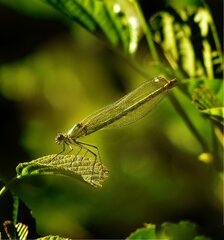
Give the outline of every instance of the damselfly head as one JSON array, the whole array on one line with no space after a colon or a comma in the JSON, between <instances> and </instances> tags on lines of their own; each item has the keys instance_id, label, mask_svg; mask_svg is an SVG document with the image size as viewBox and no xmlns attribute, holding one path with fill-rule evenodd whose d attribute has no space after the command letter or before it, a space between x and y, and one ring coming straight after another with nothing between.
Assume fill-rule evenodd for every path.
<instances>
[{"instance_id":1,"label":"damselfly head","mask_svg":"<svg viewBox=\"0 0 224 240\"><path fill-rule=\"evenodd\" d=\"M56 137L55 138L55 139L56 144L60 145L59 144L67 139L67 135L66 135L62 133L58 133Z\"/></svg>"}]
</instances>

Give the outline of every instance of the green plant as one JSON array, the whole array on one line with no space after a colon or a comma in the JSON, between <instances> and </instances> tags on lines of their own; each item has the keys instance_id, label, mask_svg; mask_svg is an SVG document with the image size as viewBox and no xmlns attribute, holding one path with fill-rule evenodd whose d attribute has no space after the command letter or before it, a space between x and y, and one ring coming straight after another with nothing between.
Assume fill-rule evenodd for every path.
<instances>
[{"instance_id":1,"label":"green plant","mask_svg":"<svg viewBox=\"0 0 224 240\"><path fill-rule=\"evenodd\" d=\"M222 98L223 90L222 72L223 70L221 46L213 19L207 4L203 0L192 3L185 1L178 3L178 1L167 1L167 6L163 9L147 19L143 12L146 6L144 1L112 0L57 0L45 0L46 3L51 5L69 18L77 22L83 26L89 31L94 34L124 58L131 66L135 70L141 75L148 80L150 75L148 68L153 66L155 76L159 75L168 78L176 78L178 81L178 90L169 95L169 99L176 111L181 117L201 147L201 151L198 155L198 159L203 162L208 164L214 171L216 175L222 175L223 129L223 119L224 115ZM6 184L1 190L0 195L4 193L7 188L13 192L14 187L10 188L22 177L29 177L32 175L62 175L71 176L86 181L95 186L100 186L100 182L107 176L96 173L97 180L94 184L89 179L91 172L92 163L87 165L87 169L83 172L78 169L65 169L64 164L58 161L64 158L51 162L52 157L45 156L45 157L26 163L20 163L17 168L17 177L4 183ZM209 139L203 135L193 118L188 116L188 109L184 107L178 97L181 92L187 97L189 105L193 104L202 118L208 119L211 129L213 138ZM17 220L18 207L15 207L13 223L16 226ZM185 239L200 239L195 234ZM177 232L184 226L176 224ZM156 237L161 236L163 230L159 233L153 233ZM150 231L154 231L154 227L150 227ZM14 206L17 206L16 200ZM127 239L135 239L131 237ZM87 175L87 178L82 176ZM170 236L165 236L169 239Z\"/></svg>"}]
</instances>

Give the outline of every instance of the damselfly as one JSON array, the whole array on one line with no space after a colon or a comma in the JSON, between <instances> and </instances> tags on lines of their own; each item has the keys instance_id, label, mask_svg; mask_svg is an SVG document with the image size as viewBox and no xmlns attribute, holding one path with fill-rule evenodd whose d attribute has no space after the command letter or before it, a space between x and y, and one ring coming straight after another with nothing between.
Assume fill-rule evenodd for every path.
<instances>
[{"instance_id":1,"label":"damselfly","mask_svg":"<svg viewBox=\"0 0 224 240\"><path fill-rule=\"evenodd\" d=\"M83 120L79 123L75 124L66 134L60 133L56 136L55 141L58 144L63 143L63 150L65 149L65 145L69 145L72 150L71 144L79 146L81 148L77 154L83 149L91 153L96 157L96 154L88 147L93 147L99 150L95 146L77 141L81 137L88 135L103 128L112 128L124 126L134 122L144 116L152 110L156 105L165 95L167 91L175 86L177 82L176 79L169 81L168 82L165 78L157 77L142 84L137 88L120 99L113 103L95 112Z\"/></svg>"}]
</instances>

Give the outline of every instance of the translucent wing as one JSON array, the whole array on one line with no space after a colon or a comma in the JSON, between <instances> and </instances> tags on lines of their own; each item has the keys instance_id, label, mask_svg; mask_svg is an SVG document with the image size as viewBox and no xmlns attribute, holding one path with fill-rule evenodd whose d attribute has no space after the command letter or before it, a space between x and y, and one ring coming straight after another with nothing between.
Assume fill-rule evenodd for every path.
<instances>
[{"instance_id":1,"label":"translucent wing","mask_svg":"<svg viewBox=\"0 0 224 240\"><path fill-rule=\"evenodd\" d=\"M82 136L87 135L102 128L109 127L109 128L120 127L130 124L141 118L151 111L154 106L163 98L166 92L169 88L173 87L174 83L170 84L166 79L162 78L155 78L142 84L138 88L131 92L112 104L105 107L97 111L86 118L80 123L82 127L79 132L76 136L77 138Z\"/></svg>"}]
</instances>

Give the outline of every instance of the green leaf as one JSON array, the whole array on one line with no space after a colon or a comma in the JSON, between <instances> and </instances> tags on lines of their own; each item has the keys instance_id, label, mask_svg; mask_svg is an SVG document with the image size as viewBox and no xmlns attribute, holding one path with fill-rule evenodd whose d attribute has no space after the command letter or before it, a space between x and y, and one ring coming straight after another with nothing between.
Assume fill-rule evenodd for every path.
<instances>
[{"instance_id":1,"label":"green leaf","mask_svg":"<svg viewBox=\"0 0 224 240\"><path fill-rule=\"evenodd\" d=\"M15 226L17 231L18 237L19 235L19 240L26 240L28 235L28 226L22 223L17 223Z\"/></svg>"},{"instance_id":2,"label":"green leaf","mask_svg":"<svg viewBox=\"0 0 224 240\"><path fill-rule=\"evenodd\" d=\"M196 78L189 78L181 81L181 82L186 90L187 88L187 92L191 97L196 88L201 87L199 86L203 85L208 88L212 90L217 96L222 97L223 93L223 87L224 85L222 79L214 79Z\"/></svg>"},{"instance_id":3,"label":"green leaf","mask_svg":"<svg viewBox=\"0 0 224 240\"><path fill-rule=\"evenodd\" d=\"M212 239L207 237L201 236L197 236L192 240L210 240Z\"/></svg>"},{"instance_id":4,"label":"green leaf","mask_svg":"<svg viewBox=\"0 0 224 240\"><path fill-rule=\"evenodd\" d=\"M134 232L128 237L127 236L126 240L157 240L155 239L165 240L209 240L209 238L202 236L197 236L197 225L188 221L182 221L179 223L165 223L158 227L152 224L145 224L145 227L143 228L138 229Z\"/></svg>"},{"instance_id":5,"label":"green leaf","mask_svg":"<svg viewBox=\"0 0 224 240\"><path fill-rule=\"evenodd\" d=\"M16 239L21 240L27 240L28 234L29 233L28 226L22 223L13 224L12 221L11 221L8 220L3 223L5 231L9 240L15 239L14 234L15 231L16 235ZM36 239L38 240L71 240L68 238L61 237L57 235L48 235L50 236L46 236L38 238Z\"/></svg>"},{"instance_id":6,"label":"green leaf","mask_svg":"<svg viewBox=\"0 0 224 240\"><path fill-rule=\"evenodd\" d=\"M53 15L55 18L55 11L45 4L43 4L43 2L39 0L34 0L30 1L24 0L0 0L1 5L4 5L8 7L9 8L15 9L17 11L30 16L32 17L36 17L41 18L44 16L46 19L46 17L50 17L50 19Z\"/></svg>"},{"instance_id":7,"label":"green leaf","mask_svg":"<svg viewBox=\"0 0 224 240\"><path fill-rule=\"evenodd\" d=\"M29 232L28 230L28 226L22 223L19 223L13 224L12 221L8 221L10 220L3 222L4 228L8 238L11 240L11 239L26 240ZM14 232L16 235L16 237L14 237Z\"/></svg>"},{"instance_id":8,"label":"green leaf","mask_svg":"<svg viewBox=\"0 0 224 240\"><path fill-rule=\"evenodd\" d=\"M166 57L173 69L178 71L181 70L187 77L194 78L208 78L212 79L216 77L220 77L222 74L223 65L222 60L222 52L220 48L219 40L217 39L216 32L212 17L210 12L207 8L194 6L192 5L184 7L180 5L172 6L154 15L150 20L150 24L153 31L153 35L154 39L162 48Z\"/></svg>"},{"instance_id":9,"label":"green leaf","mask_svg":"<svg viewBox=\"0 0 224 240\"><path fill-rule=\"evenodd\" d=\"M18 216L19 202L19 197L17 195L13 194L13 207L12 216L13 224L15 225L17 222Z\"/></svg>"},{"instance_id":10,"label":"green leaf","mask_svg":"<svg viewBox=\"0 0 224 240\"><path fill-rule=\"evenodd\" d=\"M183 221L177 224L171 223L166 223L162 224L161 229L160 236L163 238L175 240L193 240L194 236L195 238L197 234L197 226L194 224L187 221Z\"/></svg>"},{"instance_id":11,"label":"green leaf","mask_svg":"<svg viewBox=\"0 0 224 240\"><path fill-rule=\"evenodd\" d=\"M132 2L127 0L107 0L103 1L99 0L43 0L45 1L73 20L77 21L87 29L92 32L97 33L98 29L105 38L114 46L118 46L120 44L125 52L125 53L132 54L136 51L138 46L138 42L141 36L142 29L138 15L134 6Z\"/></svg>"},{"instance_id":12,"label":"green leaf","mask_svg":"<svg viewBox=\"0 0 224 240\"><path fill-rule=\"evenodd\" d=\"M145 224L145 227L143 228L138 229L134 232L128 237L127 236L126 240L134 240L141 239L141 240L148 239L146 240L150 239L154 239L158 238L156 234L156 226L152 224Z\"/></svg>"},{"instance_id":13,"label":"green leaf","mask_svg":"<svg viewBox=\"0 0 224 240\"><path fill-rule=\"evenodd\" d=\"M48 155L29 162L20 163L16 168L17 174L17 178L36 175L56 175L72 177L85 182L95 187L101 187L102 185L101 183L106 179L108 175L108 171L106 167L98 160L85 157L77 155Z\"/></svg>"},{"instance_id":14,"label":"green leaf","mask_svg":"<svg viewBox=\"0 0 224 240\"><path fill-rule=\"evenodd\" d=\"M59 236L49 235L50 236L46 236L38 238L36 239L38 240L71 240L68 238L64 238Z\"/></svg>"},{"instance_id":15,"label":"green leaf","mask_svg":"<svg viewBox=\"0 0 224 240\"><path fill-rule=\"evenodd\" d=\"M193 103L200 111L202 113L206 115L215 121L220 123L224 125L224 108L222 103L220 100L212 90L208 88L203 85L201 85L201 86L195 89L192 96Z\"/></svg>"},{"instance_id":16,"label":"green leaf","mask_svg":"<svg viewBox=\"0 0 224 240\"><path fill-rule=\"evenodd\" d=\"M208 88L203 85L200 86L194 90L192 97L193 102L197 107L198 109L203 110L214 107L217 107L222 106L222 102L220 100L212 90Z\"/></svg>"},{"instance_id":17,"label":"green leaf","mask_svg":"<svg viewBox=\"0 0 224 240\"><path fill-rule=\"evenodd\" d=\"M214 108L209 108L201 111L202 113L207 114L211 116L220 117L222 120L224 117L224 107L218 107Z\"/></svg>"}]
</instances>

